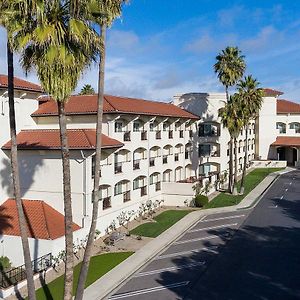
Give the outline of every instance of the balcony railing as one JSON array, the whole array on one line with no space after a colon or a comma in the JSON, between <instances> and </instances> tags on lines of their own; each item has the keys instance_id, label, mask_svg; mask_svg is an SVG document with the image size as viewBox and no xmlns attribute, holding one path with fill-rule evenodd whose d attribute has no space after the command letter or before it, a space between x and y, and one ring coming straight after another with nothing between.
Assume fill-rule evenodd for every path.
<instances>
[{"instance_id":1,"label":"balcony railing","mask_svg":"<svg viewBox=\"0 0 300 300\"><path fill-rule=\"evenodd\" d=\"M184 136L184 132L185 131L181 130L179 132L179 138L183 138Z\"/></svg>"},{"instance_id":2,"label":"balcony railing","mask_svg":"<svg viewBox=\"0 0 300 300\"><path fill-rule=\"evenodd\" d=\"M114 172L115 174L122 173L122 163L115 163L114 168Z\"/></svg>"},{"instance_id":3,"label":"balcony railing","mask_svg":"<svg viewBox=\"0 0 300 300\"><path fill-rule=\"evenodd\" d=\"M111 197L109 196L110 197L106 197L101 199L103 203L103 210L110 208L111 208Z\"/></svg>"},{"instance_id":4,"label":"balcony railing","mask_svg":"<svg viewBox=\"0 0 300 300\"><path fill-rule=\"evenodd\" d=\"M149 161L149 166L151 167L155 166L155 158L150 158Z\"/></svg>"},{"instance_id":5,"label":"balcony railing","mask_svg":"<svg viewBox=\"0 0 300 300\"><path fill-rule=\"evenodd\" d=\"M130 131L128 131L124 133L124 141L131 141L131 136Z\"/></svg>"},{"instance_id":6,"label":"balcony railing","mask_svg":"<svg viewBox=\"0 0 300 300\"><path fill-rule=\"evenodd\" d=\"M163 164L166 164L168 161L168 156L167 155L163 155Z\"/></svg>"},{"instance_id":7,"label":"balcony railing","mask_svg":"<svg viewBox=\"0 0 300 300\"><path fill-rule=\"evenodd\" d=\"M135 159L137 160L133 160L133 170L134 170L140 169L140 159Z\"/></svg>"},{"instance_id":8,"label":"balcony railing","mask_svg":"<svg viewBox=\"0 0 300 300\"><path fill-rule=\"evenodd\" d=\"M157 131L156 134L156 139L161 139L161 131Z\"/></svg>"},{"instance_id":9,"label":"balcony railing","mask_svg":"<svg viewBox=\"0 0 300 300\"><path fill-rule=\"evenodd\" d=\"M130 191L126 191L123 195L123 202L127 202L131 200L130 193Z\"/></svg>"},{"instance_id":10,"label":"balcony railing","mask_svg":"<svg viewBox=\"0 0 300 300\"><path fill-rule=\"evenodd\" d=\"M141 134L141 140L147 140L147 131L142 131Z\"/></svg>"},{"instance_id":11,"label":"balcony railing","mask_svg":"<svg viewBox=\"0 0 300 300\"><path fill-rule=\"evenodd\" d=\"M177 153L175 153L174 158L175 161L179 161L179 154Z\"/></svg>"},{"instance_id":12,"label":"balcony railing","mask_svg":"<svg viewBox=\"0 0 300 300\"><path fill-rule=\"evenodd\" d=\"M161 189L161 182L157 182L156 184L155 182L155 191L160 191Z\"/></svg>"},{"instance_id":13,"label":"balcony railing","mask_svg":"<svg viewBox=\"0 0 300 300\"><path fill-rule=\"evenodd\" d=\"M220 157L220 151L218 150L216 151L211 151L210 156L213 157Z\"/></svg>"},{"instance_id":14,"label":"balcony railing","mask_svg":"<svg viewBox=\"0 0 300 300\"><path fill-rule=\"evenodd\" d=\"M147 195L147 186L143 186L142 188L141 186L141 197Z\"/></svg>"},{"instance_id":15,"label":"balcony railing","mask_svg":"<svg viewBox=\"0 0 300 300\"><path fill-rule=\"evenodd\" d=\"M173 137L173 131L171 129L168 134L169 139L172 139Z\"/></svg>"}]
</instances>

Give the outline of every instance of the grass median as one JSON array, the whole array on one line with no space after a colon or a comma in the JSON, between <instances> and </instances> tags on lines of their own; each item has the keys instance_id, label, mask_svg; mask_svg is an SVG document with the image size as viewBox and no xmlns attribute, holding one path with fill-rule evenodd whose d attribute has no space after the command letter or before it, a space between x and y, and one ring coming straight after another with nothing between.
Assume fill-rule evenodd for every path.
<instances>
[{"instance_id":1,"label":"grass median","mask_svg":"<svg viewBox=\"0 0 300 300\"><path fill-rule=\"evenodd\" d=\"M241 202L259 183L266 177L270 174L277 171L282 170L282 168L259 168L252 171L248 174L246 175L245 180L245 190L243 195L233 195L223 192L218 195L207 204L204 208L213 208L229 206L235 205ZM240 181L238 184L238 191L240 188Z\"/></svg>"},{"instance_id":2,"label":"grass median","mask_svg":"<svg viewBox=\"0 0 300 300\"><path fill-rule=\"evenodd\" d=\"M154 238L156 237L169 228L189 213L193 211L191 210L169 210L164 212L163 212L154 218L154 222L151 222L140 225L129 232L131 233L131 234Z\"/></svg>"},{"instance_id":3,"label":"grass median","mask_svg":"<svg viewBox=\"0 0 300 300\"><path fill-rule=\"evenodd\" d=\"M115 253L107 253L92 257L89 269L85 287L87 287L93 283L116 266L133 254L133 252L119 252ZM36 298L39 300L59 300L63 299L64 276L62 275L49 283L45 285L36 291ZM74 269L74 276L73 293L75 292L79 275L81 264L76 265Z\"/></svg>"}]
</instances>

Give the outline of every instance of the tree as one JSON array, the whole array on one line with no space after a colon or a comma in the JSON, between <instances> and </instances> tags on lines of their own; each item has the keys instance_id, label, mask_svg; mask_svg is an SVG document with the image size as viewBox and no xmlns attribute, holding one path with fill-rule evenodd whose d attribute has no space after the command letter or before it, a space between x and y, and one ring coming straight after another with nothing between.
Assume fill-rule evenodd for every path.
<instances>
[{"instance_id":1,"label":"tree","mask_svg":"<svg viewBox=\"0 0 300 300\"><path fill-rule=\"evenodd\" d=\"M65 220L65 247L66 257L65 266L64 299L72 299L73 279L73 244L71 186L70 166L65 107L67 101L77 85L79 79L86 66L96 59L99 49L100 41L98 35L88 22L83 18L84 12L78 11L84 7L73 4L78 2L61 0L38 2L23 0L18 0L22 3L24 11L19 26L16 27L14 33L14 40L15 46L21 53L21 65L25 69L26 73L35 68L39 79L43 88L57 103L62 157L63 177L64 210Z\"/></svg>"},{"instance_id":2,"label":"tree","mask_svg":"<svg viewBox=\"0 0 300 300\"><path fill-rule=\"evenodd\" d=\"M17 7L8 1L0 1L0 8L1 14L0 21L0 25L6 28L7 32L7 50L8 84L9 112L9 118L11 142L11 159L12 181L14 198L16 202L22 247L26 273L28 296L29 300L36 300L32 265L28 237L26 222L21 196L20 187L20 181L18 163L17 138L16 137L16 119L14 101L14 69L13 52L11 44L12 38L11 28L15 26L15 19L11 17L17 13L16 9Z\"/></svg>"},{"instance_id":3,"label":"tree","mask_svg":"<svg viewBox=\"0 0 300 300\"><path fill-rule=\"evenodd\" d=\"M258 114L262 104L263 100L263 90L258 87L260 83L250 75L244 78L244 80L240 80L237 85L238 92L240 100L242 118L243 122L243 126L246 133L245 138L246 138L244 158L243 170L241 182L241 193L244 194L244 181L246 173L247 160L248 154L248 138L249 124L251 120L255 120Z\"/></svg>"},{"instance_id":4,"label":"tree","mask_svg":"<svg viewBox=\"0 0 300 300\"><path fill-rule=\"evenodd\" d=\"M85 84L81 90L80 93L80 95L88 95L95 94L95 90L93 88L90 84Z\"/></svg>"},{"instance_id":5,"label":"tree","mask_svg":"<svg viewBox=\"0 0 300 300\"><path fill-rule=\"evenodd\" d=\"M219 53L216 58L217 61L214 66L214 70L219 80L225 88L227 102L229 102L229 93L228 89L236 84L238 80L242 78L246 68L246 66L243 55L241 55L241 51L236 47L227 47ZM232 165L232 161L228 162L231 167L229 167L229 191L232 192L232 178L233 174ZM232 140L228 143L230 148L229 151L232 151L232 145L233 141ZM232 159L232 154L230 154L230 160Z\"/></svg>"},{"instance_id":6,"label":"tree","mask_svg":"<svg viewBox=\"0 0 300 300\"><path fill-rule=\"evenodd\" d=\"M113 23L114 19L120 16L122 11L122 5L127 1L123 0L103 0L101 1L93 0L90 6L89 17L92 21L99 25L100 29L100 34L102 45L101 49L99 65L98 88L97 111L96 138L95 169L94 184L92 196L93 207L92 212L92 218L87 243L80 271L75 299L76 300L82 300L89 266L97 223L100 197L99 193L100 173L101 151L101 139L102 133L103 111L104 89L105 54L106 34L107 27Z\"/></svg>"}]
</instances>

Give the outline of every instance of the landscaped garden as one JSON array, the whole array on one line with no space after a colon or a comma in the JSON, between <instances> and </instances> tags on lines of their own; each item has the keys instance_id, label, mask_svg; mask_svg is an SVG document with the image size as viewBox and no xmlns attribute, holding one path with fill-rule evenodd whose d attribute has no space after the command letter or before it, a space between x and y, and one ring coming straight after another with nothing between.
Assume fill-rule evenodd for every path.
<instances>
[{"instance_id":1,"label":"landscaped garden","mask_svg":"<svg viewBox=\"0 0 300 300\"><path fill-rule=\"evenodd\" d=\"M155 221L151 222L145 223L137 227L130 231L130 233L135 235L148 237L152 237L152 238L156 237L169 228L189 213L193 211L191 210L170 210L163 212L152 219Z\"/></svg>"},{"instance_id":2,"label":"landscaped garden","mask_svg":"<svg viewBox=\"0 0 300 300\"><path fill-rule=\"evenodd\" d=\"M257 168L252 171L248 174L246 175L245 180L245 190L243 195L234 195L223 192L218 195L207 204L203 207L206 208L212 208L230 206L235 205L239 203L269 174L283 169L281 168ZM240 188L240 181L238 184L238 191Z\"/></svg>"},{"instance_id":3,"label":"landscaped garden","mask_svg":"<svg viewBox=\"0 0 300 300\"><path fill-rule=\"evenodd\" d=\"M133 252L117 252L115 253L107 253L92 257L87 278L85 287L87 287L93 283L101 277L119 264L133 254ZM36 296L38 300L59 300L63 299L64 276L63 275L49 283L45 285L36 291ZM74 267L74 277L73 294L76 289L81 263Z\"/></svg>"}]
</instances>

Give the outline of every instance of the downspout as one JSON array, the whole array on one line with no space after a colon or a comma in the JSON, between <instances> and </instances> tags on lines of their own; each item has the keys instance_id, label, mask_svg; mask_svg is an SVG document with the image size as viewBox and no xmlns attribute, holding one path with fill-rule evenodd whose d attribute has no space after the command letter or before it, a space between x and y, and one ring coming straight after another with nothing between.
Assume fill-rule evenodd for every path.
<instances>
[{"instance_id":1,"label":"downspout","mask_svg":"<svg viewBox=\"0 0 300 300\"><path fill-rule=\"evenodd\" d=\"M83 160L83 214L85 218L87 215L87 182L87 178L86 174L87 170L86 161L87 157L85 156L83 151L81 150L80 149L81 156Z\"/></svg>"}]
</instances>

